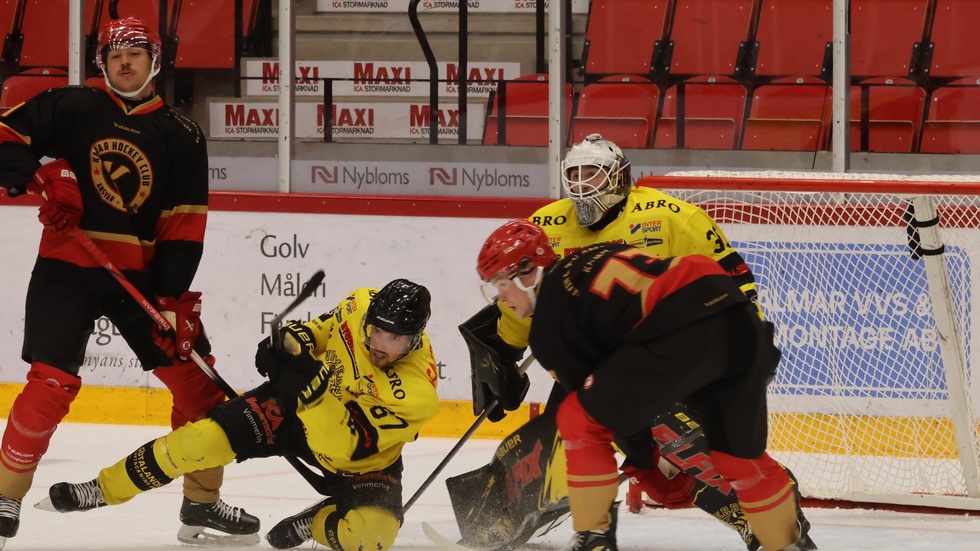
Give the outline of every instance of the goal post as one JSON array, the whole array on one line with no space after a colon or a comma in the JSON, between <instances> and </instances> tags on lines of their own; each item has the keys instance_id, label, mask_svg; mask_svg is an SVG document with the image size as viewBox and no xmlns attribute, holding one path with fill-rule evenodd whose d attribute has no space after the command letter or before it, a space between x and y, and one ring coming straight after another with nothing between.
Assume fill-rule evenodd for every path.
<instances>
[{"instance_id":1,"label":"goal post","mask_svg":"<svg viewBox=\"0 0 980 551\"><path fill-rule=\"evenodd\" d=\"M652 186L701 207L718 223L755 274L762 310L776 328L776 343L783 355L777 375L769 389L770 453L795 473L804 497L980 511L980 443L977 413L980 408L980 331L980 178L818 173L741 173L701 171L643 177L636 185Z\"/></svg>"}]
</instances>

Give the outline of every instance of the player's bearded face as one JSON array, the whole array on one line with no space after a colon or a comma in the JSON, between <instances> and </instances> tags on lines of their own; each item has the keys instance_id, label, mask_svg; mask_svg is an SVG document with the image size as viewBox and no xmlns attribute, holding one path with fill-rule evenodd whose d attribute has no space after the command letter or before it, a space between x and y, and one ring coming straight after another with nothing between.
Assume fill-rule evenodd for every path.
<instances>
[{"instance_id":1,"label":"player's bearded face","mask_svg":"<svg viewBox=\"0 0 980 551\"><path fill-rule=\"evenodd\" d=\"M152 66L152 57L148 51L139 47L121 47L121 48L109 50L106 55L106 72L112 86L120 91L128 93L138 91L148 79Z\"/></svg>"},{"instance_id":2,"label":"player's bearded face","mask_svg":"<svg viewBox=\"0 0 980 551\"><path fill-rule=\"evenodd\" d=\"M365 341L368 347L370 359L373 365L380 368L385 367L409 352L415 344L415 337L411 335L401 335L383 330L369 324L366 328L367 332Z\"/></svg>"}]
</instances>

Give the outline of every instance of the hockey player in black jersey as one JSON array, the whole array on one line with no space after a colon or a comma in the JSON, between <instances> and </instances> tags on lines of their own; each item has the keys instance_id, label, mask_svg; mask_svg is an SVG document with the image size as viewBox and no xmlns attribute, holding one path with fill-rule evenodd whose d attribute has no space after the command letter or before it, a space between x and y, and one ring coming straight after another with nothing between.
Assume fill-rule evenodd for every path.
<instances>
[{"instance_id":1,"label":"hockey player in black jersey","mask_svg":"<svg viewBox=\"0 0 980 551\"><path fill-rule=\"evenodd\" d=\"M210 346L200 323L201 293L189 291L202 256L208 201L208 161L205 137L198 125L169 107L154 91L154 78L161 68L161 39L142 19L112 19L100 33L96 62L104 74L108 91L77 85L48 90L0 115L0 183L12 198L29 192L42 197L39 219L44 226L37 259L27 291L23 359L30 365L26 385L12 406L0 447L0 544L17 533L21 501L31 487L34 473L54 433L81 387L79 372L95 320L103 316L112 321L146 370L151 370L173 393L172 428L203 418L212 407L226 400L222 391L189 357L193 348L211 364ZM221 466L185 475L179 540L191 543L207 543L213 538L231 538L244 543L258 543L259 519L218 499L223 471ZM176 332L161 332L131 296L74 240L72 232L81 232L96 243L144 296L153 298ZM204 527L216 530L221 534L204 534ZM39 160L45 157L55 159L41 166Z\"/></svg>"},{"instance_id":2,"label":"hockey player in black jersey","mask_svg":"<svg viewBox=\"0 0 980 551\"><path fill-rule=\"evenodd\" d=\"M638 181L635 186L630 174L630 161L616 144L593 133L571 148L562 164L562 182L566 198L544 205L527 219L541 226L558 258L597 243L627 243L653 256L668 257L702 254L716 260L733 278L750 302L757 296L754 276L743 258L731 244L719 224L702 209ZM655 442L619 442L623 446L630 446L634 457L640 447L652 448L647 468L629 459L620 468L629 483L626 500L630 512L641 511L644 493L663 508L697 507L725 523L742 539L748 551L757 551L760 545L741 512L736 495L705 484L715 473L692 467L698 463L675 456L705 452L704 438L689 434L689 444L674 454L660 454L660 446L672 447L668 432L682 437L697 428L698 412L679 402L651 424ZM494 454L489 465L446 482L465 544L480 549L513 548L550 529L556 516L567 512L566 483L562 469L547 469L539 487L540 494L512 499L501 490L494 473L507 472L508 461L524 460L516 451ZM508 308L493 303L459 327L471 351L474 415L481 414L494 399L501 405L488 413L493 422L521 404L528 378L509 377L527 348L532 319L517 319ZM553 415L567 393L556 383L548 398L544 416L537 417L504 438L543 442L550 453L538 460L544 465L564 462L564 450ZM797 520L806 539L804 551L816 551L816 545L808 536L809 523L800 507ZM497 492L508 507L492 506L482 496L483 491Z\"/></svg>"},{"instance_id":3,"label":"hockey player in black jersey","mask_svg":"<svg viewBox=\"0 0 980 551\"><path fill-rule=\"evenodd\" d=\"M781 354L772 343L772 325L764 322L731 276L713 259L699 254L662 259L626 245L598 243L558 259L541 227L524 220L506 223L488 238L479 254L477 270L492 298L512 311L520 319L535 315L529 337L531 352L569 394L556 411L558 430L565 443L569 501L575 534L569 551L616 551L615 533L611 530L609 510L617 495L619 480L613 438L629 441L649 432L652 420L678 402L689 403L702 414L702 426L709 443L709 457L725 493L733 489L764 551L799 551L803 543L797 522L796 494L786 471L766 453L767 423L766 388L774 375Z\"/></svg>"}]
</instances>

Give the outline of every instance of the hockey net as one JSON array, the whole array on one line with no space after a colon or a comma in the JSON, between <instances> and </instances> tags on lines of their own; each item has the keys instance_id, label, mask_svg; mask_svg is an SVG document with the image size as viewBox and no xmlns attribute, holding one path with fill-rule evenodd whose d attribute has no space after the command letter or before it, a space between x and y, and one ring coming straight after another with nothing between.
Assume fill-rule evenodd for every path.
<instances>
[{"instance_id":1,"label":"hockey net","mask_svg":"<svg viewBox=\"0 0 980 551\"><path fill-rule=\"evenodd\" d=\"M776 327L776 341L783 354L778 375L769 388L770 454L795 472L804 497L980 511L978 420L975 412L980 411L980 364L974 364L973 344L980 344L980 320L974 303L980 299L980 180L849 174L729 173L707 171L645 177L637 185L650 185L699 206L716 220L755 273L763 311Z\"/></svg>"}]
</instances>

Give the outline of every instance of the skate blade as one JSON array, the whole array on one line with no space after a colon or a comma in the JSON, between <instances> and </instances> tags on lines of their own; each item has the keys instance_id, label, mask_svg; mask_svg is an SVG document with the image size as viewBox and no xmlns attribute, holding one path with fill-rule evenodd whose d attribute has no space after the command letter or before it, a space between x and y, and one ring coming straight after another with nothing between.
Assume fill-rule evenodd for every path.
<instances>
[{"instance_id":1,"label":"skate blade","mask_svg":"<svg viewBox=\"0 0 980 551\"><path fill-rule=\"evenodd\" d=\"M1 551L4 549L6 541L9 538L0 536L0 551Z\"/></svg>"},{"instance_id":2,"label":"skate blade","mask_svg":"<svg viewBox=\"0 0 980 551\"><path fill-rule=\"evenodd\" d=\"M240 535L208 532L205 527L182 525L177 534L177 539L182 543L191 545L210 546L251 546L260 543L260 537L258 533Z\"/></svg>"},{"instance_id":3,"label":"skate blade","mask_svg":"<svg viewBox=\"0 0 980 551\"><path fill-rule=\"evenodd\" d=\"M34 504L34 508L46 511L59 513L62 512L55 508L49 496ZM4 549L0 545L0 550Z\"/></svg>"}]
</instances>

